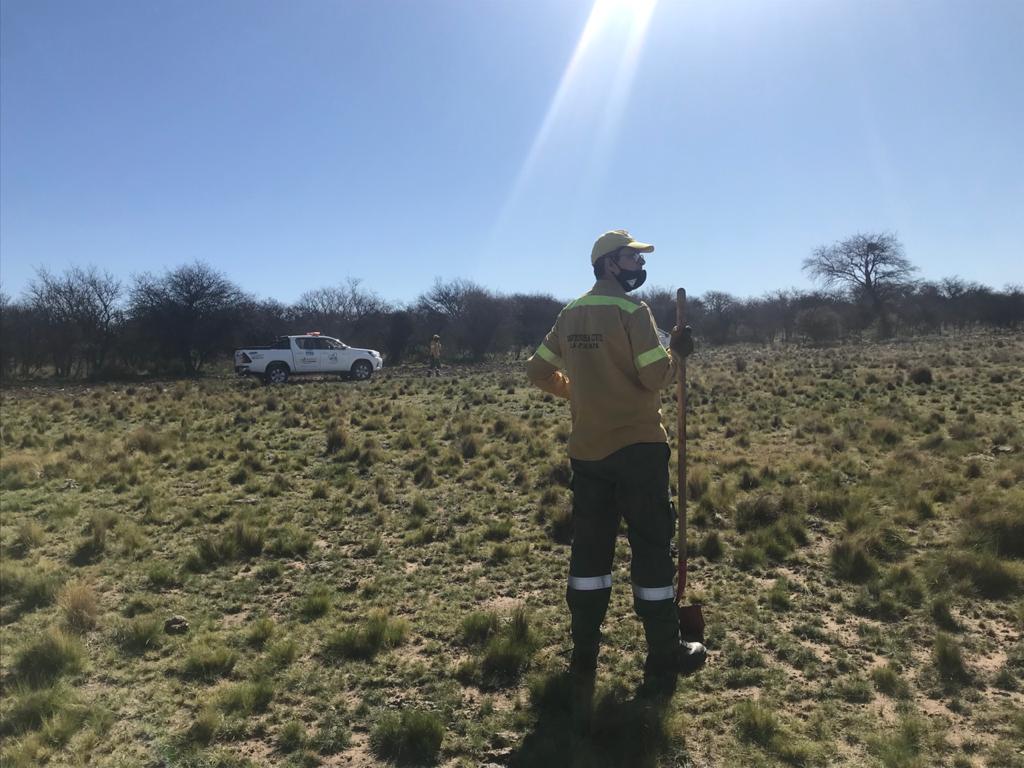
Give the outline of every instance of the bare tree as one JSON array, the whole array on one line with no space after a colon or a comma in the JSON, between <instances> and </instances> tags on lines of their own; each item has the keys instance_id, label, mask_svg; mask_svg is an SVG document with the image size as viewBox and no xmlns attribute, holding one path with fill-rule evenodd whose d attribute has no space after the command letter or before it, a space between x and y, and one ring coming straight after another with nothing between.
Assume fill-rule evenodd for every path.
<instances>
[{"instance_id":1,"label":"bare tree","mask_svg":"<svg viewBox=\"0 0 1024 768\"><path fill-rule=\"evenodd\" d=\"M730 294L720 291L709 291L694 302L693 315L698 332L703 332L712 343L720 344L730 341L735 322L735 316L738 305L737 299Z\"/></svg>"},{"instance_id":2,"label":"bare tree","mask_svg":"<svg viewBox=\"0 0 1024 768\"><path fill-rule=\"evenodd\" d=\"M241 290L225 276L204 263L196 262L175 269L158 278L148 274L134 277L135 283L130 292L130 313L146 336L155 341L163 353L176 357L187 373L196 374L212 355L229 348L239 321L239 310L246 298Z\"/></svg>"},{"instance_id":3,"label":"bare tree","mask_svg":"<svg viewBox=\"0 0 1024 768\"><path fill-rule=\"evenodd\" d=\"M444 284L439 278L429 291L418 298L416 308L425 321L424 333L428 334L445 330L450 340L449 348L468 352L475 359L481 359L486 353L494 351L500 328L507 312L502 300L490 291L469 280L459 279Z\"/></svg>"},{"instance_id":4,"label":"bare tree","mask_svg":"<svg viewBox=\"0 0 1024 768\"><path fill-rule=\"evenodd\" d=\"M653 286L639 293L637 297L648 305L658 327L668 331L675 325L676 315L676 292L668 288Z\"/></svg>"},{"instance_id":5,"label":"bare tree","mask_svg":"<svg viewBox=\"0 0 1024 768\"><path fill-rule=\"evenodd\" d=\"M122 293L121 284L111 275L91 266L87 268L73 267L58 276L40 268L27 289L30 304L36 311L42 322L57 376L68 376L84 367L87 371L95 371L103 366L114 339L115 329L121 318L119 303Z\"/></svg>"},{"instance_id":6,"label":"bare tree","mask_svg":"<svg viewBox=\"0 0 1024 768\"><path fill-rule=\"evenodd\" d=\"M548 332L565 303L545 294L514 294L508 298L512 315L510 340L515 358L518 360L525 348L532 352Z\"/></svg>"},{"instance_id":7,"label":"bare tree","mask_svg":"<svg viewBox=\"0 0 1024 768\"><path fill-rule=\"evenodd\" d=\"M903 246L893 233L858 234L830 246L819 246L803 263L803 269L826 289L841 288L849 291L853 296L866 302L872 312L877 318L883 319L884 303L910 284L912 276L916 269L904 255Z\"/></svg>"},{"instance_id":8,"label":"bare tree","mask_svg":"<svg viewBox=\"0 0 1024 768\"><path fill-rule=\"evenodd\" d=\"M385 305L378 295L372 291L362 288L360 279L349 277L342 285L319 288L303 293L295 305L295 313L299 318L312 323L319 329L344 337L357 333L366 319L384 311Z\"/></svg>"}]
</instances>

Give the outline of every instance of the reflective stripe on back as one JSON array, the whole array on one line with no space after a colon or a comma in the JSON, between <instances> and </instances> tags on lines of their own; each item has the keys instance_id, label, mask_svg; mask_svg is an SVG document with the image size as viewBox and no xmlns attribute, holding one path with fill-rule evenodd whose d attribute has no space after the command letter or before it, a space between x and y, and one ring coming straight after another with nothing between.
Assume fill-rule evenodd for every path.
<instances>
[{"instance_id":1,"label":"reflective stripe on back","mask_svg":"<svg viewBox=\"0 0 1024 768\"><path fill-rule=\"evenodd\" d=\"M641 305L625 298L612 296L592 295L586 295L572 302L566 306L564 311L586 306L615 306L630 314L641 308Z\"/></svg>"},{"instance_id":2,"label":"reflective stripe on back","mask_svg":"<svg viewBox=\"0 0 1024 768\"><path fill-rule=\"evenodd\" d=\"M665 348L660 345L657 347L642 353L636 357L636 362L637 368L641 368L660 360L669 357L668 353Z\"/></svg>"},{"instance_id":3,"label":"reflective stripe on back","mask_svg":"<svg viewBox=\"0 0 1024 768\"><path fill-rule=\"evenodd\" d=\"M585 577L569 576L568 581L569 588L580 591L589 591L610 588L612 585L612 578L611 574L601 576Z\"/></svg>"}]
</instances>

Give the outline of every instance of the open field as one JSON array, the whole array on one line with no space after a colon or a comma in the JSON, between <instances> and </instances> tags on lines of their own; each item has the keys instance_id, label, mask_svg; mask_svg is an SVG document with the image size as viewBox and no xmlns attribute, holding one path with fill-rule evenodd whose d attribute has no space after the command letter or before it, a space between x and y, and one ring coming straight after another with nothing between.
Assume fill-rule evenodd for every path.
<instances>
[{"instance_id":1,"label":"open field","mask_svg":"<svg viewBox=\"0 0 1024 768\"><path fill-rule=\"evenodd\" d=\"M2 606L2 765L204 766L417 764L759 766L763 765L1024 766L1024 338L1019 333L825 349L730 348L699 352L691 363L690 540L698 543L691 582L706 603L711 659L663 708L635 698L645 648L628 589L628 548L621 538L590 734L582 733L563 671L569 653L564 595L569 529L568 406L529 387L519 365L430 379L394 371L364 384L313 381L272 388L235 380L5 389L2 393ZM165 620L184 617L188 631L168 635ZM666 423L674 424L673 390L665 390Z\"/></svg>"}]
</instances>

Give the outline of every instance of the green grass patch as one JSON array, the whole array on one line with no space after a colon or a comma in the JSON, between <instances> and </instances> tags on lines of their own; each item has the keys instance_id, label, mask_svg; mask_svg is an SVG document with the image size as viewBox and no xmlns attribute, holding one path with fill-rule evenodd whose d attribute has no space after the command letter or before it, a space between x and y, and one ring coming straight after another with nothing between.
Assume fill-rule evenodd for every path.
<instances>
[{"instance_id":1,"label":"green grass patch","mask_svg":"<svg viewBox=\"0 0 1024 768\"><path fill-rule=\"evenodd\" d=\"M405 620L390 617L385 611L374 611L360 626L336 631L327 636L323 646L323 653L328 659L335 660L351 659L368 661L384 650L396 647L404 642L408 634L409 626Z\"/></svg>"}]
</instances>

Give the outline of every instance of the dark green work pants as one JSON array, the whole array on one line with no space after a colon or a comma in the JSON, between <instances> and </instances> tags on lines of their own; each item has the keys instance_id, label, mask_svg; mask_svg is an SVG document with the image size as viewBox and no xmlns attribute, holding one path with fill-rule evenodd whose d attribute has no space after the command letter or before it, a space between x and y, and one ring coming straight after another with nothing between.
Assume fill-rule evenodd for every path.
<instances>
[{"instance_id":1,"label":"dark green work pants","mask_svg":"<svg viewBox=\"0 0 1024 768\"><path fill-rule=\"evenodd\" d=\"M596 653L611 592L612 568L616 538L621 518L625 518L631 552L631 576L635 610L643 624L650 654L656 656L671 654L679 643L678 621L674 604L673 580L675 568L669 547L678 525L669 495L668 472L669 447L663 443L641 443L627 446L598 461L572 460L573 516L573 538L567 599L572 619L571 631L575 649L582 654Z\"/></svg>"}]
</instances>

